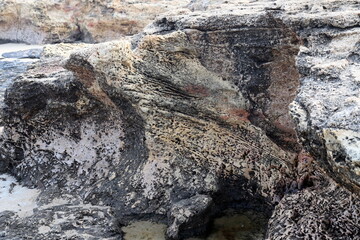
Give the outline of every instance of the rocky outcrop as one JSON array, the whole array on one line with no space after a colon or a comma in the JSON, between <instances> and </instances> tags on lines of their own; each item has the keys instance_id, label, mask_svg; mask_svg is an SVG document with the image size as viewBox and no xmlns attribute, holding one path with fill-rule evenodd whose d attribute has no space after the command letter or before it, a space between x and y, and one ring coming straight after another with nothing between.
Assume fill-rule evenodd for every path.
<instances>
[{"instance_id":1,"label":"rocky outcrop","mask_svg":"<svg viewBox=\"0 0 360 240\"><path fill-rule=\"evenodd\" d=\"M168 225L166 231L168 239L177 239L206 234L212 218L227 209L254 209L270 216L266 238L271 239L308 238L331 239L356 239L359 233L358 221L360 208L357 158L358 94L357 54L359 37L357 31L359 23L357 4L338 1L310 3L306 1L296 4L279 1L252 2L232 1L223 4L218 1L192 1L186 10L160 17L142 33L132 38L92 45L62 45L46 47L42 59L16 80L6 95L3 119L1 163L4 171L13 175L23 184L40 192L31 216L20 217L18 213L5 211L7 222L1 226L5 240L23 236L19 229L31 229L31 235L43 239L74 237L79 239L94 238L122 239L122 227L136 221L150 220ZM346 8L349 12L344 21L340 12ZM350 112L354 118L344 121L344 116ZM349 41L345 48L338 45Z\"/></svg>"},{"instance_id":2,"label":"rocky outcrop","mask_svg":"<svg viewBox=\"0 0 360 240\"><path fill-rule=\"evenodd\" d=\"M306 147L310 149L330 175L343 185L347 186L352 191L359 192L360 182L359 128L360 124L359 95L360 90L359 86L360 76L358 69L360 65L358 54L360 47L359 9L351 11L349 9L345 15L340 12L333 12L334 16L324 16L316 22L316 29L310 28L314 23L309 22L309 27L300 26L304 29L298 31L304 42L297 59L297 65L302 77L299 92L291 107L291 112L297 123L297 129L301 140ZM293 24L297 25L299 21L296 17ZM324 4L325 9L332 7Z\"/></svg>"},{"instance_id":3,"label":"rocky outcrop","mask_svg":"<svg viewBox=\"0 0 360 240\"><path fill-rule=\"evenodd\" d=\"M207 218L226 207L257 207L269 212L273 203L279 200L292 176L295 155L282 150L240 113L246 112L249 102L238 90L236 86L203 67L196 56L194 47L183 32L175 32L165 35L153 35L144 37L138 44L137 48L132 51L130 42L124 41L105 43L82 49L72 54L65 65L72 73L62 68L59 58L48 58L40 62L14 83L6 98L4 138L8 151L7 159L14 159L7 164L10 171L29 186L44 189L38 200L38 204L48 204L63 196L70 196L65 199L69 205L82 202L112 207L115 215L122 225L146 215L148 219L166 221L169 210L198 193L214 202L216 210L197 210L181 221L178 228L176 211L169 215L173 228L183 229L182 225L201 213ZM170 236L177 238L182 236L178 230L169 230ZM201 207L188 205L197 203L189 200L186 205L191 209Z\"/></svg>"},{"instance_id":4,"label":"rocky outcrop","mask_svg":"<svg viewBox=\"0 0 360 240\"><path fill-rule=\"evenodd\" d=\"M172 0L170 5L167 0L143 1L134 1L130 0L122 1L115 0L111 1L100 0L92 1L44 0L30 0L25 1L19 0L0 0L0 39L5 40L23 42L34 44L48 43L71 42L79 41L86 42L99 42L117 39L120 37L131 35L138 33L159 14L173 9L186 6L187 1Z\"/></svg>"}]
</instances>

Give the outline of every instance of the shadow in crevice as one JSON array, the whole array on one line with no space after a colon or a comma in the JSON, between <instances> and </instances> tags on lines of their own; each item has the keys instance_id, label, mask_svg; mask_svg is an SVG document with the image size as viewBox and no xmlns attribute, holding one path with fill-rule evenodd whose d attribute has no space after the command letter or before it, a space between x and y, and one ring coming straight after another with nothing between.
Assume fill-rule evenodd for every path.
<instances>
[{"instance_id":1,"label":"shadow in crevice","mask_svg":"<svg viewBox=\"0 0 360 240\"><path fill-rule=\"evenodd\" d=\"M242 176L237 176L235 177L224 177L220 179L219 186L220 190L213 195L214 202L217 207L215 212L220 212L230 208L235 210L240 209L255 209L258 211L269 213L273 210L273 205L269 199L263 197L259 192L259 185L253 180L249 180Z\"/></svg>"},{"instance_id":2,"label":"shadow in crevice","mask_svg":"<svg viewBox=\"0 0 360 240\"><path fill-rule=\"evenodd\" d=\"M205 240L255 240L264 239L266 233L267 227L268 222L270 217L265 213L249 209L245 210L240 210L228 209L222 212L222 216L214 218L210 226L210 232L208 236Z\"/></svg>"},{"instance_id":3,"label":"shadow in crevice","mask_svg":"<svg viewBox=\"0 0 360 240\"><path fill-rule=\"evenodd\" d=\"M258 191L259 187L257 183L243 177L231 178L224 178L226 177L220 179L220 190L213 197L215 206L213 215L209 225L206 240L241 240L246 239L250 240L255 239L263 239L266 233L268 222L274 208L274 204L268 199L260 195Z\"/></svg>"},{"instance_id":4,"label":"shadow in crevice","mask_svg":"<svg viewBox=\"0 0 360 240\"><path fill-rule=\"evenodd\" d=\"M269 199L265 198L258 193L259 188L258 184L243 177L232 178L226 177L221 177L219 190L211 196L213 200L213 205L204 213L191 219L186 225L189 227L182 228L179 234L180 239L194 239L190 237L195 237L200 240L224 240L263 239L266 233L268 223L275 205Z\"/></svg>"}]
</instances>

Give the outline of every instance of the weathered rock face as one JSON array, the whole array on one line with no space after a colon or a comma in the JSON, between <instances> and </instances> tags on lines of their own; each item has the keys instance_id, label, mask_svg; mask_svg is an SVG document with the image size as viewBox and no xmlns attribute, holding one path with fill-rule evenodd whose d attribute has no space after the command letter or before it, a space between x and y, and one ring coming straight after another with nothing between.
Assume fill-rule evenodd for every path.
<instances>
[{"instance_id":1,"label":"weathered rock face","mask_svg":"<svg viewBox=\"0 0 360 240\"><path fill-rule=\"evenodd\" d=\"M24 185L39 189L33 216L22 218L11 212L4 213L9 220L0 227L5 231L4 239L14 239L25 234L17 229L29 229L34 238L50 239L57 237L121 239L121 227L137 220L149 220L167 224L167 238L178 239L205 234L211 218L228 208L255 209L272 215L268 226L267 239L310 238L339 239L358 236L359 202L357 158L358 106L357 62L359 20L356 2L348 4L349 12L345 22L340 22L342 16L336 12L345 8L341 1L311 3L305 1L295 5L283 1L247 3L240 1L229 1L224 5L219 1L193 1L178 16L166 15L158 19L141 34L131 39L91 45L78 45L70 55L70 45L62 45L45 48L42 59L19 78L7 92L3 117L5 122L1 138L3 171L15 175ZM342 118L350 111L354 118L345 122ZM84 220L79 223L69 209L76 209L77 217ZM351 42L344 48L339 48L338 42ZM344 93L347 101L337 102ZM222 13L212 11L221 7ZM291 102L291 110L292 122L288 108Z\"/></svg>"},{"instance_id":2,"label":"weathered rock face","mask_svg":"<svg viewBox=\"0 0 360 240\"><path fill-rule=\"evenodd\" d=\"M0 94L0 99L2 100L1 105L3 105L4 94L7 87L11 84L13 79L17 77L18 75L26 70L29 63L17 61L9 61L3 60L5 61L0 61L0 75L1 73L0 81L1 85Z\"/></svg>"},{"instance_id":3,"label":"weathered rock face","mask_svg":"<svg viewBox=\"0 0 360 240\"><path fill-rule=\"evenodd\" d=\"M13 213L3 216L9 219L3 223L2 230L8 229L4 232L6 239L13 239L25 236L31 236L36 239L72 238L98 238L119 239L119 233L116 222L109 207L83 204L85 196L93 188L98 181L107 177L113 160L120 160L119 151L114 152L113 148L122 148L124 133L121 118L103 108L95 101L91 101L92 97L82 93L81 88L70 73L59 65L61 58L53 58L37 64L12 85L17 93L6 96L4 122L9 123L3 133L5 137L3 144L2 159L3 171L10 171L29 187L34 186L42 190L36 200L36 208L31 216L21 217ZM111 126L101 120L103 117L113 122ZM8 228L9 223L15 228ZM31 135L24 136L25 131ZM22 141L23 136L28 139ZM108 129L108 133L102 131Z\"/></svg>"},{"instance_id":4,"label":"weathered rock face","mask_svg":"<svg viewBox=\"0 0 360 240\"><path fill-rule=\"evenodd\" d=\"M282 1L245 4L240 1L230 1L225 5L219 2L192 1L192 5L200 5L211 13L200 15L196 12L177 16L168 15L156 21L147 31L148 33L170 31L176 29L185 31L190 40L200 49L201 61L205 67L220 74L223 78L234 82L250 102L249 112L246 117L255 125L261 127L271 139L278 143L285 149L298 152L300 148L294 128L297 130L302 142L321 161L323 166L339 181L351 188L359 188L359 132L359 99L356 97L360 91L357 83L360 76L357 70L359 65L358 54L360 37L358 32L359 20L359 10L357 1L344 4L340 1L323 1L316 3L305 1L296 4ZM229 14L225 17L211 11L220 8ZM288 106L298 94L291 106L291 114L296 122L296 128L290 117ZM344 19L343 13L345 10L347 14ZM347 116L351 116L351 120L347 121ZM294 58L298 55L296 65ZM268 10L265 14L262 7ZM299 53L299 45L303 45Z\"/></svg>"},{"instance_id":5,"label":"weathered rock face","mask_svg":"<svg viewBox=\"0 0 360 240\"><path fill-rule=\"evenodd\" d=\"M186 6L187 1L172 0L170 5L168 0L143 1L134 1L130 0L122 1L118 0L110 1L101 0L93 1L86 1L78 0L74 1L62 0L53 0L47 1L29 0L25 1L19 0L0 0L0 39L30 43L34 44L82 41L89 42L98 42L116 39L121 37L138 33L160 13L180 7Z\"/></svg>"},{"instance_id":6,"label":"weathered rock face","mask_svg":"<svg viewBox=\"0 0 360 240\"><path fill-rule=\"evenodd\" d=\"M359 96L360 90L359 83L360 79L359 66L360 35L359 28L359 7L356 12L348 10L346 16L338 12L333 12L334 16L320 18L316 23L317 29L304 28L298 32L304 40L304 47L302 47L297 60L297 66L302 76L301 81L301 87L297 96L291 107L291 113L296 120L298 133L301 140L312 152L327 170L330 175L353 191L360 192L360 158L359 151L360 101ZM299 20L295 18L293 25L297 24ZM311 22L307 26L311 26L315 23ZM325 8L330 7L324 4Z\"/></svg>"},{"instance_id":7,"label":"weathered rock face","mask_svg":"<svg viewBox=\"0 0 360 240\"><path fill-rule=\"evenodd\" d=\"M201 63L208 69L218 74L223 80L233 82L249 102L249 108L244 112L237 112L256 125L263 129L270 138L287 150L297 152L299 151L294 124L289 115L288 106L293 100L299 85L299 75L295 66L295 57L298 51L300 41L295 32L288 27L278 18L268 13L262 12L254 12L254 14L245 16L234 14L224 15L215 15L200 17L195 14L188 16L167 16L160 19L147 29L147 32L160 32L176 30L183 30L197 50L201 58Z\"/></svg>"},{"instance_id":8,"label":"weathered rock face","mask_svg":"<svg viewBox=\"0 0 360 240\"><path fill-rule=\"evenodd\" d=\"M359 235L360 229L359 225L360 203L358 196L341 187L337 186L333 181L324 180L323 185L319 188L313 189L309 188L297 193L286 195L275 209L268 225L267 239L303 239L309 237L315 239L359 239Z\"/></svg>"},{"instance_id":9,"label":"weathered rock face","mask_svg":"<svg viewBox=\"0 0 360 240\"><path fill-rule=\"evenodd\" d=\"M236 86L203 67L196 56L195 48L182 31L164 35L145 36L133 51L128 41L111 42L92 46L73 53L65 65L74 75L61 67L59 58L50 58L39 63L14 83L6 99L4 141L7 145L10 171L29 186L42 188L43 192L38 199L38 204L48 204L64 196L68 204L83 202L99 205L111 206L116 216L122 224L141 217L166 221L168 212L178 203L201 193L216 206L214 210L206 208L178 221L175 213L169 215L169 235L173 238L183 237L185 233L177 230L201 213L207 218L218 211L227 207L257 207L267 211L281 198L291 180L297 178L292 174L296 155L283 150L274 143L259 129L253 126L241 113L246 113L249 105L248 100L238 91ZM196 209L196 205L187 207ZM189 200L193 205L197 202Z\"/></svg>"},{"instance_id":10,"label":"weathered rock face","mask_svg":"<svg viewBox=\"0 0 360 240\"><path fill-rule=\"evenodd\" d=\"M116 240L121 238L110 209L106 207L102 206L85 205L83 204L69 206L68 204L61 203L56 205L45 206L36 210L30 217L20 218L13 212L7 211L0 214L0 228L5 231L0 232L2 239L25 239L24 236L33 239L99 239Z\"/></svg>"}]
</instances>

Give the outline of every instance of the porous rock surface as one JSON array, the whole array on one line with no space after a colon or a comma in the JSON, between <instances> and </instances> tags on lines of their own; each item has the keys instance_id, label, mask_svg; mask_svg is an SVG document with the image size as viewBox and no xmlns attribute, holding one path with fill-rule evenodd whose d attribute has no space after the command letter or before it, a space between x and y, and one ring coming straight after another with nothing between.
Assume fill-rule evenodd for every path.
<instances>
[{"instance_id":1,"label":"porous rock surface","mask_svg":"<svg viewBox=\"0 0 360 240\"><path fill-rule=\"evenodd\" d=\"M122 239L121 227L137 220L149 220L168 224L167 238L180 239L206 233L209 220L228 208L255 209L271 215L266 236L269 239L359 239L359 172L358 168L359 84L359 3L338 1L232 1L194 1L176 14L166 14L160 17L142 33L130 39L77 47L70 55L71 46L63 45L45 50L42 59L16 80L7 92L3 114L4 124L2 135L1 162L3 171L16 176L23 185L40 190L34 215L20 218L15 212L2 212L7 220L0 225L4 239L21 239L27 231L33 239L68 239L70 234L73 239ZM77 212L82 221L73 221Z\"/></svg>"}]
</instances>

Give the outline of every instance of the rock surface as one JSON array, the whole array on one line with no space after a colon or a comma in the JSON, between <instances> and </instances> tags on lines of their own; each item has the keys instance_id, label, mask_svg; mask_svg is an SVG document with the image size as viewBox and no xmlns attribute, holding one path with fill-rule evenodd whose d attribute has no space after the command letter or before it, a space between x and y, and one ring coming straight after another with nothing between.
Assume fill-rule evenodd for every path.
<instances>
[{"instance_id":1,"label":"rock surface","mask_svg":"<svg viewBox=\"0 0 360 240\"><path fill-rule=\"evenodd\" d=\"M348 10L345 15L337 11L328 17L324 16L318 20L316 29L305 28L299 31L299 35L303 38L304 44L299 53L297 60L297 66L302 76L301 80L301 87L297 96L291 107L291 112L297 123L297 128L300 139L306 147L310 149L330 175L353 191L360 192L360 141L359 137L360 115L360 100L359 96L360 90L359 54L360 46L360 37L359 2L353 11ZM299 21L296 17L293 24ZM327 9L330 5L323 5ZM344 11L345 6L339 10Z\"/></svg>"},{"instance_id":2,"label":"rock surface","mask_svg":"<svg viewBox=\"0 0 360 240\"><path fill-rule=\"evenodd\" d=\"M32 238L119 239L130 230L124 226L136 226L133 221L151 221L167 225L166 235L170 239L181 239L206 233L213 217L221 215L227 209L255 209L270 216L266 239L356 239L359 235L359 90L359 3L355 1L299 1L211 1L194 0L185 8L159 17L140 34L131 38L92 45L57 45L45 47L42 59L21 75L7 91L3 116L4 124L1 139L1 171L14 175L25 186L39 190L32 216L23 218L15 211L2 212L3 220L0 225L4 240L22 238L27 231Z\"/></svg>"},{"instance_id":3,"label":"rock surface","mask_svg":"<svg viewBox=\"0 0 360 240\"><path fill-rule=\"evenodd\" d=\"M46 58L36 64L17 80L8 91L4 116L5 126L3 136L6 145L5 160L11 159L6 167L28 186L44 189L37 200L40 207L66 195L70 205L82 202L112 207L115 215L122 225L142 216L152 220L167 221L167 213L180 201L185 201L198 193L212 197L218 212L228 206L245 207L257 207L268 211L273 203L282 197L284 188L278 184L290 178L295 155L282 150L240 114L234 108L244 111L248 102L237 90L236 86L223 80L217 75L203 67L192 51L192 47L183 32L176 32L166 35L145 36L133 51L130 42L120 41L100 44L81 49L70 56L65 65L74 75L61 66L61 57ZM183 222L189 222L199 214L209 217L213 213L205 208L203 211L191 214ZM170 214L169 222L176 216Z\"/></svg>"},{"instance_id":4,"label":"rock surface","mask_svg":"<svg viewBox=\"0 0 360 240\"><path fill-rule=\"evenodd\" d=\"M27 69L28 65L40 58L40 55L42 51L42 47L38 46L34 48L30 47L26 45L18 44L2 44L0 48L0 106L3 107L4 98L4 94L6 89L13 81L16 77L22 73Z\"/></svg>"},{"instance_id":5,"label":"rock surface","mask_svg":"<svg viewBox=\"0 0 360 240\"><path fill-rule=\"evenodd\" d=\"M4 53L3 52L2 57L7 58L36 58L34 59L40 58L40 56L42 52L42 48L37 48L39 49L20 50L22 51L12 52Z\"/></svg>"},{"instance_id":6,"label":"rock surface","mask_svg":"<svg viewBox=\"0 0 360 240\"><path fill-rule=\"evenodd\" d=\"M73 1L63 0L0 0L0 39L34 44L68 42L80 41L91 42L99 42L117 39L120 37L131 35L138 33L160 13L181 7L185 7L188 1L174 0L161 0L143 1L125 0L127 1L113 0L109 1L105 0L88 1L78 0Z\"/></svg>"}]
</instances>

